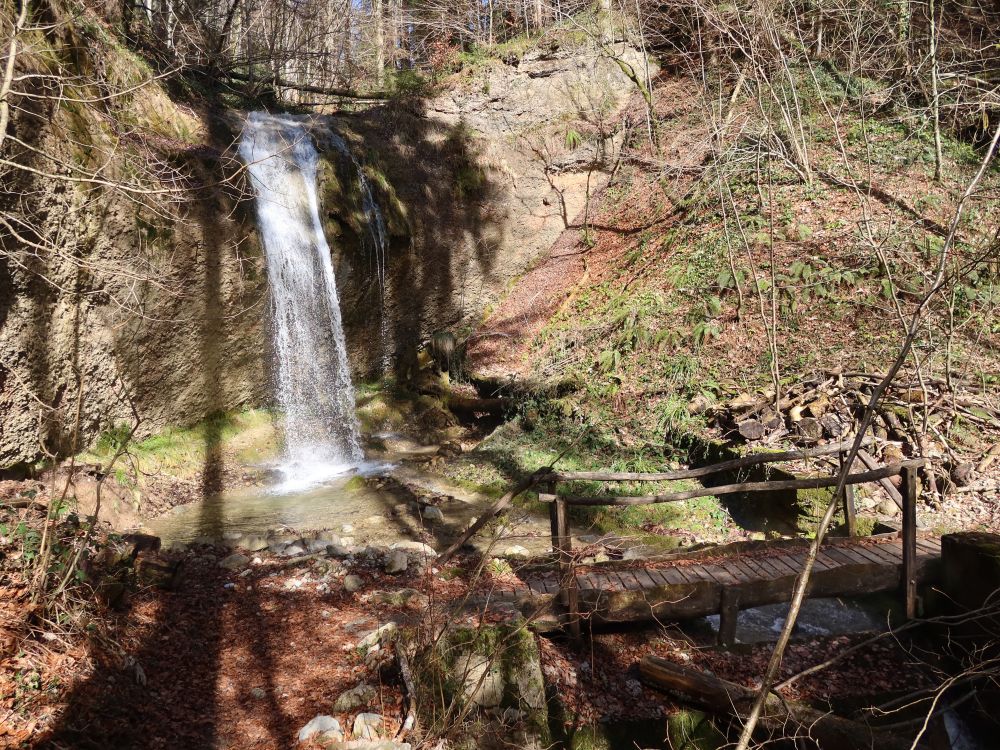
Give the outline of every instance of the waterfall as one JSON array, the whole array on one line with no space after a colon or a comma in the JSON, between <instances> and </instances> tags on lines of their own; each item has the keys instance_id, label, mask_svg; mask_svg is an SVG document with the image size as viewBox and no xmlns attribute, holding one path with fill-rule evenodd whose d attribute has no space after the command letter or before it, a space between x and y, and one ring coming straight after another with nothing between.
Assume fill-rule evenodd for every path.
<instances>
[{"instance_id":1,"label":"waterfall","mask_svg":"<svg viewBox=\"0 0 1000 750\"><path fill-rule=\"evenodd\" d=\"M318 153L300 118L250 113L243 132L239 152L248 169L256 198L257 217L265 254L271 294L272 327L276 360L275 392L284 423L285 453L281 469L286 476L282 488L293 489L318 482L347 470L362 459L354 399L331 257L320 220L317 191Z\"/></svg>"},{"instance_id":2,"label":"waterfall","mask_svg":"<svg viewBox=\"0 0 1000 750\"><path fill-rule=\"evenodd\" d=\"M364 213L369 236L364 240L374 260L374 273L378 283L382 372L385 376L390 368L391 353L389 349L389 339L388 319L385 306L385 287L388 250L388 235L384 217L366 176L360 164L348 145L338 134L332 133L328 136L334 148L348 159L353 165L358 179L362 201L362 209Z\"/></svg>"}]
</instances>

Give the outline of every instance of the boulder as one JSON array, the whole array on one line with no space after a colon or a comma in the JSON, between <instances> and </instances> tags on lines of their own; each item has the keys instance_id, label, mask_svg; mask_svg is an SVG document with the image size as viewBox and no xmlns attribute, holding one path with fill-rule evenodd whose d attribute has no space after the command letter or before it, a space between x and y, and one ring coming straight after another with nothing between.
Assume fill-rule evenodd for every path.
<instances>
[{"instance_id":1,"label":"boulder","mask_svg":"<svg viewBox=\"0 0 1000 750\"><path fill-rule=\"evenodd\" d=\"M424 520L433 523L441 523L445 520L444 515L440 508L433 506L424 506L422 513Z\"/></svg>"},{"instance_id":2,"label":"boulder","mask_svg":"<svg viewBox=\"0 0 1000 750\"><path fill-rule=\"evenodd\" d=\"M389 574L399 574L406 571L409 563L407 554L402 550L396 549L389 552L385 559L385 572Z\"/></svg>"}]
</instances>

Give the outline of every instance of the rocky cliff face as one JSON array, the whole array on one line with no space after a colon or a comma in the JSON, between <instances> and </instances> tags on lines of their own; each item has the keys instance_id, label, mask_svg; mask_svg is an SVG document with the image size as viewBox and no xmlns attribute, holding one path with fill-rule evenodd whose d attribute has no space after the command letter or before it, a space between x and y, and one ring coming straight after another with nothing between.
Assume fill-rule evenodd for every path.
<instances>
[{"instance_id":1,"label":"rocky cliff face","mask_svg":"<svg viewBox=\"0 0 1000 750\"><path fill-rule=\"evenodd\" d=\"M0 238L0 469L29 464L49 453L64 454L84 447L113 425L139 423L139 437L169 424L193 423L216 411L268 403L267 285L249 198L231 157L239 116L197 116L154 89L128 106L140 109L145 138L117 149L121 135L78 108L58 104L21 111L13 125L18 136L67 165L94 165L104 154L116 152L109 169L127 177L131 160L164 165L163 180L144 196L22 173L18 186L0 196L3 210L29 216L37 248L27 236ZM455 80L448 93L419 106L393 103L354 114L317 118L313 132L324 153L322 195L355 378L380 375L386 357L405 376L421 341L434 330L467 328L575 217L611 165L618 143L616 116L634 88L617 66L589 48L533 53L509 63L493 61ZM323 137L332 128L349 142L384 212L390 236L384 286L380 286L371 246L362 241L365 228L355 166ZM40 166L37 153L15 147L10 156ZM635 65L639 56L623 52Z\"/></svg>"}]
</instances>

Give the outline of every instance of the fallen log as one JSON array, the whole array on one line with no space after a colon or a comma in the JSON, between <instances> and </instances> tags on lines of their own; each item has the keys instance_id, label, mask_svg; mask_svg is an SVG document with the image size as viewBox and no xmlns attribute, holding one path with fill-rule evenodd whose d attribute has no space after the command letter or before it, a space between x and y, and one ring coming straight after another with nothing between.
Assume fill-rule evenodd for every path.
<instances>
[{"instance_id":1,"label":"fallen log","mask_svg":"<svg viewBox=\"0 0 1000 750\"><path fill-rule=\"evenodd\" d=\"M761 734L791 738L823 750L858 750L862 748L876 748L890 750L908 747L909 742L897 732L893 734L881 732L864 724L826 713L772 694L768 697L758 726ZM717 713L731 715L742 721L748 715L756 695L755 691L706 673L678 665L656 656L646 656L640 662L640 675L642 680L651 686L695 703Z\"/></svg>"}]
</instances>

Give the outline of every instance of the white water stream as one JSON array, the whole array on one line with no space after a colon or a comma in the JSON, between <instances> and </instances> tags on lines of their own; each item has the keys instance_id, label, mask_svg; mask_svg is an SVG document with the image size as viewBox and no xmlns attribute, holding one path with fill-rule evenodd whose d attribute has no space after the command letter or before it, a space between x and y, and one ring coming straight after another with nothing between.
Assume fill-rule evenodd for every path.
<instances>
[{"instance_id":1,"label":"white water stream","mask_svg":"<svg viewBox=\"0 0 1000 750\"><path fill-rule=\"evenodd\" d=\"M279 468L284 476L278 491L295 491L321 482L350 470L363 459L356 416L354 392L351 380L330 251L320 222L317 189L318 152L300 118L250 113L243 132L239 152L248 167L256 198L258 224L263 242L271 294L272 331L276 360L275 389L284 424L285 453Z\"/></svg>"}]
</instances>

